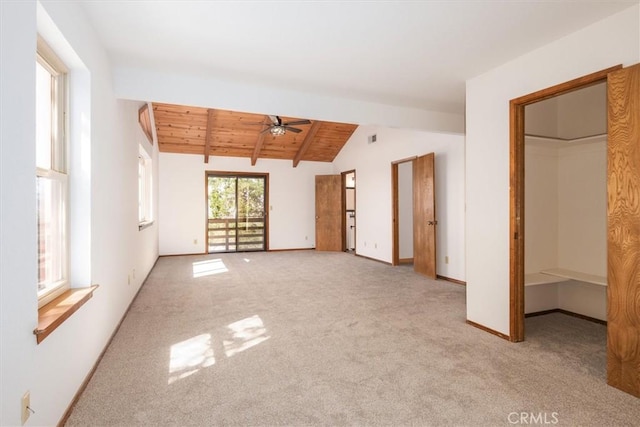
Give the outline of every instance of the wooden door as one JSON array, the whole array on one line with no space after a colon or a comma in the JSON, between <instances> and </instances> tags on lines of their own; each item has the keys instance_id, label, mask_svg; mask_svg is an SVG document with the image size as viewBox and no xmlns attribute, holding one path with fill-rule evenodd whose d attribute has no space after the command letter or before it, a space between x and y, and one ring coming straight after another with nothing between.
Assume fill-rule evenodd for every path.
<instances>
[{"instance_id":1,"label":"wooden door","mask_svg":"<svg viewBox=\"0 0 640 427\"><path fill-rule=\"evenodd\" d=\"M319 175L315 177L316 191L316 250L323 251L342 251L342 182L341 175Z\"/></svg>"},{"instance_id":2,"label":"wooden door","mask_svg":"<svg viewBox=\"0 0 640 427\"><path fill-rule=\"evenodd\" d=\"M415 159L413 165L413 210L414 258L414 270L431 278L436 279L436 230L435 203L434 152Z\"/></svg>"},{"instance_id":3,"label":"wooden door","mask_svg":"<svg viewBox=\"0 0 640 427\"><path fill-rule=\"evenodd\" d=\"M640 64L637 65L612 72L608 76L608 165L607 169L608 213L608 281L607 296L608 300L607 327L607 383L640 398Z\"/></svg>"}]
</instances>

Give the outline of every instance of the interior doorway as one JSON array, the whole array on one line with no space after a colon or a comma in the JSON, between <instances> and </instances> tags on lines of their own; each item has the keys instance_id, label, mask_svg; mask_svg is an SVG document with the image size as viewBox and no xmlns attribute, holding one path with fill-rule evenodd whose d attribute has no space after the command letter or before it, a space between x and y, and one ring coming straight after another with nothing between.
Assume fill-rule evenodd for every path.
<instances>
[{"instance_id":1,"label":"interior doorway","mask_svg":"<svg viewBox=\"0 0 640 427\"><path fill-rule=\"evenodd\" d=\"M263 251L268 249L268 222L267 218L268 196L268 174L250 174L219 172L207 172L206 176L207 234L207 247L209 253L230 252Z\"/></svg>"},{"instance_id":2,"label":"interior doorway","mask_svg":"<svg viewBox=\"0 0 640 427\"><path fill-rule=\"evenodd\" d=\"M434 279L436 278L436 230L437 222L436 218L435 173L435 153L431 153L424 155L403 159L392 163L392 226L393 234L392 265L406 264L413 264L414 271Z\"/></svg>"},{"instance_id":3,"label":"interior doorway","mask_svg":"<svg viewBox=\"0 0 640 427\"><path fill-rule=\"evenodd\" d=\"M356 170L351 170L341 173L342 180L343 194L343 250L348 253L355 254L356 252Z\"/></svg>"}]
</instances>

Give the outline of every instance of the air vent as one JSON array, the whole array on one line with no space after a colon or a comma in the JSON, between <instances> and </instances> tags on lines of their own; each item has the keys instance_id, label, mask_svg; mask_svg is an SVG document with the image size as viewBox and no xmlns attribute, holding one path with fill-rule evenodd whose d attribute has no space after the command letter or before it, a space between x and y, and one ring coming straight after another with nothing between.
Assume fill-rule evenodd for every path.
<instances>
[{"instance_id":1,"label":"air vent","mask_svg":"<svg viewBox=\"0 0 640 427\"><path fill-rule=\"evenodd\" d=\"M377 140L377 135L375 134L368 136L368 143L371 144L375 143Z\"/></svg>"}]
</instances>

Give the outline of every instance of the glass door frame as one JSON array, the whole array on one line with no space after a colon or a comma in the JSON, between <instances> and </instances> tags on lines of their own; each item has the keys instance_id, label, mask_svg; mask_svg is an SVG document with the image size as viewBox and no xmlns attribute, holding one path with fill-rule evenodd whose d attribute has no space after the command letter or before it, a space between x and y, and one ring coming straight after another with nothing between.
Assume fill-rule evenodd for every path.
<instances>
[{"instance_id":1,"label":"glass door frame","mask_svg":"<svg viewBox=\"0 0 640 427\"><path fill-rule=\"evenodd\" d=\"M205 253L221 253L248 252L255 251L257 252L269 250L269 213L270 209L269 200L269 173L265 173L218 171L205 171L205 183L204 187L205 197ZM263 249L250 250L238 250L237 234L236 237L235 251L210 251L209 238L209 177L223 177L240 179L241 178L255 178L264 180L264 234ZM237 212L236 214L236 222L238 219ZM237 196L237 186L236 188L236 198Z\"/></svg>"}]
</instances>

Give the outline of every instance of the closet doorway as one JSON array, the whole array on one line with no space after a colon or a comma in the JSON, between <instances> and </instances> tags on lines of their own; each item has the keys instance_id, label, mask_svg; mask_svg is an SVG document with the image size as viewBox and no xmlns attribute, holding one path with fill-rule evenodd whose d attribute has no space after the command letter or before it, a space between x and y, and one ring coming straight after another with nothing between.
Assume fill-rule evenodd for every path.
<instances>
[{"instance_id":1,"label":"closet doorway","mask_svg":"<svg viewBox=\"0 0 640 427\"><path fill-rule=\"evenodd\" d=\"M525 281L525 317L556 312L584 317L599 323L606 323L607 245L607 86L605 81L585 88L527 105L525 111L524 161L525 165L525 254L524 259Z\"/></svg>"},{"instance_id":2,"label":"closet doorway","mask_svg":"<svg viewBox=\"0 0 640 427\"><path fill-rule=\"evenodd\" d=\"M512 238L510 248L510 340L515 342L524 340L525 288L526 271L525 258L525 204L525 106L606 82L607 105L606 198L606 280L599 284L606 286L607 324L607 383L640 398L640 378L637 374L637 368L640 364L640 347L635 337L640 336L640 312L635 305L640 298L640 258L640 229L638 225L638 206L640 182L640 84L640 64L625 68L617 66L512 100L510 106L511 146L510 151L510 229ZM598 281L598 276L587 272L572 271L568 268L559 267L552 274L583 282Z\"/></svg>"}]
</instances>

